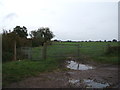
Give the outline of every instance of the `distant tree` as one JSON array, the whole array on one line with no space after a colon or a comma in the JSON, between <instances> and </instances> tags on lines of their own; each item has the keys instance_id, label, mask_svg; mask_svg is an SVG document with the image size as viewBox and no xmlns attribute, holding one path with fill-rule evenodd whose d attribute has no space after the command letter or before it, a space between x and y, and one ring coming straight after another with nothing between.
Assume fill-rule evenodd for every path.
<instances>
[{"instance_id":1,"label":"distant tree","mask_svg":"<svg viewBox=\"0 0 120 90\"><path fill-rule=\"evenodd\" d=\"M54 42L59 42L59 40L55 39Z\"/></svg>"},{"instance_id":2,"label":"distant tree","mask_svg":"<svg viewBox=\"0 0 120 90\"><path fill-rule=\"evenodd\" d=\"M18 37L27 38L28 34L27 33L27 28L25 26L21 27L20 26L16 26L13 30L13 32L14 32L18 35L20 36Z\"/></svg>"},{"instance_id":3,"label":"distant tree","mask_svg":"<svg viewBox=\"0 0 120 90\"><path fill-rule=\"evenodd\" d=\"M36 32L35 30L30 32L32 33L30 35L32 39L34 39L33 43L34 42L35 42L39 44L41 43L42 45L46 42L49 42L54 36L53 32L51 31L50 30L47 26L46 28L39 28Z\"/></svg>"},{"instance_id":4,"label":"distant tree","mask_svg":"<svg viewBox=\"0 0 120 90\"><path fill-rule=\"evenodd\" d=\"M106 40L103 41L106 42Z\"/></svg>"},{"instance_id":5,"label":"distant tree","mask_svg":"<svg viewBox=\"0 0 120 90\"><path fill-rule=\"evenodd\" d=\"M111 40L114 42L117 42L117 40L115 39Z\"/></svg>"},{"instance_id":6,"label":"distant tree","mask_svg":"<svg viewBox=\"0 0 120 90\"><path fill-rule=\"evenodd\" d=\"M89 42L92 42L90 39Z\"/></svg>"},{"instance_id":7,"label":"distant tree","mask_svg":"<svg viewBox=\"0 0 120 90\"><path fill-rule=\"evenodd\" d=\"M73 42L71 40L67 40L66 42Z\"/></svg>"},{"instance_id":8,"label":"distant tree","mask_svg":"<svg viewBox=\"0 0 120 90\"><path fill-rule=\"evenodd\" d=\"M100 39L99 42L102 42Z\"/></svg>"}]
</instances>

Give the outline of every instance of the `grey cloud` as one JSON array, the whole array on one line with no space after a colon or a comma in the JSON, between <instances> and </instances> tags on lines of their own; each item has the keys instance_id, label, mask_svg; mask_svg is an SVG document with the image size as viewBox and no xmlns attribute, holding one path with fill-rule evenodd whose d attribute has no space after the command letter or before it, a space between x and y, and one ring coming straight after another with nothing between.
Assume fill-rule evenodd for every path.
<instances>
[{"instance_id":1,"label":"grey cloud","mask_svg":"<svg viewBox=\"0 0 120 90\"><path fill-rule=\"evenodd\" d=\"M17 14L15 13L9 13L11 14L7 14L4 18L4 19L8 19L12 20L17 17Z\"/></svg>"},{"instance_id":2,"label":"grey cloud","mask_svg":"<svg viewBox=\"0 0 120 90\"><path fill-rule=\"evenodd\" d=\"M16 13L8 13L10 14L5 15L1 21L0 20L1 26L1 28L5 28L7 26L11 25L14 21L14 19L15 21L18 16Z\"/></svg>"},{"instance_id":3,"label":"grey cloud","mask_svg":"<svg viewBox=\"0 0 120 90\"><path fill-rule=\"evenodd\" d=\"M17 18L19 16L15 13L10 13L5 16L4 17L2 21L3 25L4 24L10 23L9 24Z\"/></svg>"}]
</instances>

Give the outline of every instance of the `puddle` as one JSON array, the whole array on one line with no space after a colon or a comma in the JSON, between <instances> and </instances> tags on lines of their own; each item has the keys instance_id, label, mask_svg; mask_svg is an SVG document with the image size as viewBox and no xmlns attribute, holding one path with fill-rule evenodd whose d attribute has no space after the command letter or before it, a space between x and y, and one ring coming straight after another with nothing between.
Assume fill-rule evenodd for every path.
<instances>
[{"instance_id":1,"label":"puddle","mask_svg":"<svg viewBox=\"0 0 120 90\"><path fill-rule=\"evenodd\" d=\"M105 88L109 86L111 86L107 83L102 83L96 82L92 80L88 79L83 79L82 84L83 82L82 86L84 83L84 87L87 88ZM75 86L79 87L81 84L80 80L72 79L70 79L69 82L70 83Z\"/></svg>"},{"instance_id":2,"label":"puddle","mask_svg":"<svg viewBox=\"0 0 120 90\"><path fill-rule=\"evenodd\" d=\"M84 64L80 64L74 61L67 61L68 64L67 67L68 68L75 70L82 70L95 69L91 66L89 66Z\"/></svg>"},{"instance_id":3,"label":"puddle","mask_svg":"<svg viewBox=\"0 0 120 90\"><path fill-rule=\"evenodd\" d=\"M86 88L105 88L110 85L107 83L99 83L89 79L84 79L83 83L84 82L87 86Z\"/></svg>"},{"instance_id":4,"label":"puddle","mask_svg":"<svg viewBox=\"0 0 120 90\"><path fill-rule=\"evenodd\" d=\"M69 84L69 87L74 87L72 88L79 87L80 87L80 80L73 79L69 79L68 83L69 82L68 86Z\"/></svg>"},{"instance_id":5,"label":"puddle","mask_svg":"<svg viewBox=\"0 0 120 90\"><path fill-rule=\"evenodd\" d=\"M70 83L74 84L79 82L79 80L71 79L70 78L69 83Z\"/></svg>"}]
</instances>

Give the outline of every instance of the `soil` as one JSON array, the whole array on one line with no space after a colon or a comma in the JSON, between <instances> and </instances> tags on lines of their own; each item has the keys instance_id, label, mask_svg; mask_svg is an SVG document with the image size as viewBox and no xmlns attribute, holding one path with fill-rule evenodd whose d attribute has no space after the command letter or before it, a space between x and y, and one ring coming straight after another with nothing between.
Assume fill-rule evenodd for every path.
<instances>
[{"instance_id":1,"label":"soil","mask_svg":"<svg viewBox=\"0 0 120 90\"><path fill-rule=\"evenodd\" d=\"M118 73L120 73L118 69L120 67L119 65L105 64L100 64L93 62L86 62L82 61L79 63L86 63L93 66L94 67L95 67L94 69L84 70L72 70L62 71L58 71L48 72L42 73L35 77L30 77L26 79L19 82L13 83L12 83L8 86L4 87L7 88L86 88L88 87L84 82L83 83L84 79L93 80L97 82L103 83L107 83L110 85L105 88L117 88L119 87L120 89L120 82L118 78ZM79 80L79 82L71 83L70 80Z\"/></svg>"}]
</instances>

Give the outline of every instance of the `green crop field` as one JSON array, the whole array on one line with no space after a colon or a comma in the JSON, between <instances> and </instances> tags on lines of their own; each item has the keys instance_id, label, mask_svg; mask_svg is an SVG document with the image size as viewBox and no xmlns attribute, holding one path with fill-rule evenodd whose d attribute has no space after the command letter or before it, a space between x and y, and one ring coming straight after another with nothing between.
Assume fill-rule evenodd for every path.
<instances>
[{"instance_id":1,"label":"green crop field","mask_svg":"<svg viewBox=\"0 0 120 90\"><path fill-rule=\"evenodd\" d=\"M109 63L116 64L118 63L118 55L114 53L110 54L111 55L107 54L109 55L106 54L108 47L108 45L113 46L118 46L118 42L57 42L55 43L54 41L53 45L48 46L47 51L48 58L49 56L53 56L55 59L55 56L64 57L64 56L66 57L70 56L68 57L75 56L81 58L82 58L82 55L84 55L88 57L97 62L105 63ZM78 48L78 44L79 46L79 51Z\"/></svg>"},{"instance_id":2,"label":"green crop field","mask_svg":"<svg viewBox=\"0 0 120 90\"><path fill-rule=\"evenodd\" d=\"M42 72L46 72L56 70L56 69L58 70L66 58L67 57L73 57L71 56L82 58L82 56L84 56L88 57L88 60L91 59L96 62L105 63L117 64L120 63L120 61L118 61L118 54L113 53L111 54L106 54L108 46L108 44L112 46L118 46L118 43L116 42L53 42L52 45L47 46L47 58L48 59L44 60L41 58L42 47L41 46L39 47L32 48L32 55L33 59L37 58L35 57L40 57L40 59L35 61L35 60L27 60L15 61L3 63L2 67L3 69L3 86L7 86L5 85L22 80L25 78L32 76L34 76ZM61 70L65 70L67 69L63 69ZM79 49L78 47L79 44Z\"/></svg>"}]
</instances>

